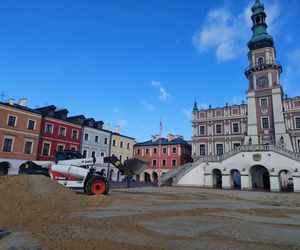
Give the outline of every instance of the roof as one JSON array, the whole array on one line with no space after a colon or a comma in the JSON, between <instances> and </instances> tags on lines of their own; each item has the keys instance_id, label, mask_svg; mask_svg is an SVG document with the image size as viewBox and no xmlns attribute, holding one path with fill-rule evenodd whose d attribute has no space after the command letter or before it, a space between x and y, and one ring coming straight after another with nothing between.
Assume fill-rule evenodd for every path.
<instances>
[{"instance_id":1,"label":"roof","mask_svg":"<svg viewBox=\"0 0 300 250\"><path fill-rule=\"evenodd\" d=\"M37 111L39 110L32 109L28 107L19 105L20 104L15 104L11 105L8 103L0 102L0 104L4 105L4 106L16 108L21 110L37 114L41 115L41 112Z\"/></svg>"},{"instance_id":2,"label":"roof","mask_svg":"<svg viewBox=\"0 0 300 250\"><path fill-rule=\"evenodd\" d=\"M126 138L130 139L135 140L135 138L123 135L120 134L115 132L109 131L113 134L111 135L114 135Z\"/></svg>"},{"instance_id":3,"label":"roof","mask_svg":"<svg viewBox=\"0 0 300 250\"><path fill-rule=\"evenodd\" d=\"M167 145L181 145L190 147L190 145L186 140L179 138L169 141L169 140L165 138L161 138L161 144L162 146ZM154 142L152 140L148 140L150 141L147 141L135 144L134 146L136 147L141 146L159 146L160 144L160 140L158 140Z\"/></svg>"}]
</instances>

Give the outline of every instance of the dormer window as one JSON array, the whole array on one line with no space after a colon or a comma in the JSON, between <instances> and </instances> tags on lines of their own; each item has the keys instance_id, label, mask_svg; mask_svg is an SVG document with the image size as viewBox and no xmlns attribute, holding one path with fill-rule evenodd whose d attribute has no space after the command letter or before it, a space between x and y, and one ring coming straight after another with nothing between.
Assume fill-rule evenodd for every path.
<instances>
[{"instance_id":1,"label":"dormer window","mask_svg":"<svg viewBox=\"0 0 300 250\"><path fill-rule=\"evenodd\" d=\"M260 67L264 65L264 58L263 57L259 57L257 61L258 67Z\"/></svg>"}]
</instances>

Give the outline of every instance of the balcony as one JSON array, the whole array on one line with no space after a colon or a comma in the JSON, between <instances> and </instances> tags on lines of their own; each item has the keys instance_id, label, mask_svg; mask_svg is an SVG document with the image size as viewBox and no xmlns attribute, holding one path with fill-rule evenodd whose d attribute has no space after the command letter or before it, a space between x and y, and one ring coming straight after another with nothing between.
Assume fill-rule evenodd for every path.
<instances>
[{"instance_id":1,"label":"balcony","mask_svg":"<svg viewBox=\"0 0 300 250\"><path fill-rule=\"evenodd\" d=\"M266 61L249 65L246 69L245 67L245 75L248 77L251 73L255 71L268 69L270 68L279 69L281 74L282 70L282 67L279 61L269 60L271 61Z\"/></svg>"}]
</instances>

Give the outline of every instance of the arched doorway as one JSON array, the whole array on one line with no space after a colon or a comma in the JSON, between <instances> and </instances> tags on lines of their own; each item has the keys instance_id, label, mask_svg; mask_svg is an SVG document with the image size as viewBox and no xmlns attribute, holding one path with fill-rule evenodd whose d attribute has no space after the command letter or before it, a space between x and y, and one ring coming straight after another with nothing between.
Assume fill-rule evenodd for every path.
<instances>
[{"instance_id":1,"label":"arched doorway","mask_svg":"<svg viewBox=\"0 0 300 250\"><path fill-rule=\"evenodd\" d=\"M153 182L158 182L158 173L154 172L153 171L152 176Z\"/></svg>"},{"instance_id":2,"label":"arched doorway","mask_svg":"<svg viewBox=\"0 0 300 250\"><path fill-rule=\"evenodd\" d=\"M279 172L279 179L281 190L282 191L292 192L294 191L293 180L292 173L289 171L287 170L283 170Z\"/></svg>"},{"instance_id":3,"label":"arched doorway","mask_svg":"<svg viewBox=\"0 0 300 250\"><path fill-rule=\"evenodd\" d=\"M241 189L241 175L239 170L235 169L234 169L230 171L231 184L232 188L237 189Z\"/></svg>"},{"instance_id":4,"label":"arched doorway","mask_svg":"<svg viewBox=\"0 0 300 250\"><path fill-rule=\"evenodd\" d=\"M146 172L144 174L144 182L151 182L150 174Z\"/></svg>"},{"instance_id":5,"label":"arched doorway","mask_svg":"<svg viewBox=\"0 0 300 250\"><path fill-rule=\"evenodd\" d=\"M256 165L252 167L250 171L252 184L252 188L255 189L259 189L270 190L270 175L268 169L261 165Z\"/></svg>"},{"instance_id":6,"label":"arched doorway","mask_svg":"<svg viewBox=\"0 0 300 250\"><path fill-rule=\"evenodd\" d=\"M8 170L10 166L11 165L7 162L1 162L0 165L0 176L3 176L8 174Z\"/></svg>"},{"instance_id":7,"label":"arched doorway","mask_svg":"<svg viewBox=\"0 0 300 250\"><path fill-rule=\"evenodd\" d=\"M214 169L213 172L213 187L216 188L222 188L222 174L220 170L218 169Z\"/></svg>"}]
</instances>

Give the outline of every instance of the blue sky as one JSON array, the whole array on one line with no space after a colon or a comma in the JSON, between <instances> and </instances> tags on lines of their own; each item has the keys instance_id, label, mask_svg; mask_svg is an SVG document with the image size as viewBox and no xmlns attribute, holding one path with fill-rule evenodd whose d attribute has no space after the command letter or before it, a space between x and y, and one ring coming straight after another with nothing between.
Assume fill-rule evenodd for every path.
<instances>
[{"instance_id":1,"label":"blue sky","mask_svg":"<svg viewBox=\"0 0 300 250\"><path fill-rule=\"evenodd\" d=\"M246 44L251 37L250 7L254 0L218 0L210 1L188 0L100 0L79 1L72 0L30 1L0 1L0 92L5 91L6 97L17 98L28 97L28 106L34 107L52 104L69 109L71 115L81 114L110 123L112 127L120 124L122 133L134 137L139 141L148 140L151 134L159 133L159 121L161 116L163 123L163 135L171 133L184 135L186 139L190 139L192 134L190 112L196 95L200 107L215 106L224 106L226 102L237 105L246 99L247 81L244 75L244 69L247 65L247 49ZM270 32L274 37L277 49L277 58L283 66L284 72L280 81L289 96L300 95L300 47L299 43L300 3L296 0L264 0Z\"/></svg>"}]
</instances>

